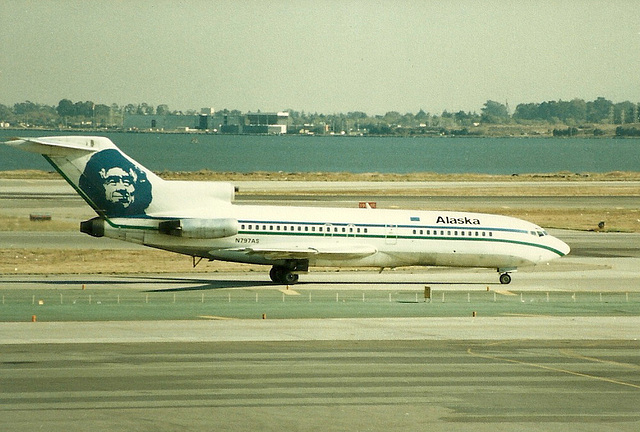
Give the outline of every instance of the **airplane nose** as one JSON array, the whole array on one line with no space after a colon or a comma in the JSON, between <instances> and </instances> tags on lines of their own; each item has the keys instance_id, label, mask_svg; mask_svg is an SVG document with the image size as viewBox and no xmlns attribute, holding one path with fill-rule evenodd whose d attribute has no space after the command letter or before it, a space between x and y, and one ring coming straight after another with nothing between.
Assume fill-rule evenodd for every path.
<instances>
[{"instance_id":1,"label":"airplane nose","mask_svg":"<svg viewBox=\"0 0 640 432\"><path fill-rule=\"evenodd\" d=\"M569 245L564 242L560 239L554 238L556 245L555 249L556 248L561 255L561 256L565 256L569 254L571 249L570 249Z\"/></svg>"}]
</instances>

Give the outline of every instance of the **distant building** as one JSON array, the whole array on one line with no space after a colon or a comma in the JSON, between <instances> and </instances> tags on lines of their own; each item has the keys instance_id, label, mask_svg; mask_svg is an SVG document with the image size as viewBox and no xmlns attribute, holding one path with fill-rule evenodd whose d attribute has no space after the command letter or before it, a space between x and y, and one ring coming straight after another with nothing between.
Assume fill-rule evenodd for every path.
<instances>
[{"instance_id":1,"label":"distant building","mask_svg":"<svg viewBox=\"0 0 640 432\"><path fill-rule=\"evenodd\" d=\"M125 115L123 125L125 130L159 130L168 131L184 129L188 130L193 129L199 129L200 123L200 115L150 115L128 114Z\"/></svg>"},{"instance_id":2,"label":"distant building","mask_svg":"<svg viewBox=\"0 0 640 432\"><path fill-rule=\"evenodd\" d=\"M259 113L247 113L246 115L249 125L287 125L289 120L289 112L265 113L257 112Z\"/></svg>"},{"instance_id":3,"label":"distant building","mask_svg":"<svg viewBox=\"0 0 640 432\"><path fill-rule=\"evenodd\" d=\"M199 115L177 115L173 114L159 115L150 115L128 114L124 116L124 130L154 130L163 131L186 130L206 130L224 133L239 134L286 134L289 121L289 113L285 112L271 113L249 113L245 115L218 113L212 108L203 108Z\"/></svg>"},{"instance_id":4,"label":"distant building","mask_svg":"<svg viewBox=\"0 0 640 432\"><path fill-rule=\"evenodd\" d=\"M289 112L278 112L276 113L247 113L246 116L248 124L244 129L244 133L269 134L287 134L287 127L289 123Z\"/></svg>"},{"instance_id":5,"label":"distant building","mask_svg":"<svg viewBox=\"0 0 640 432\"><path fill-rule=\"evenodd\" d=\"M245 124L245 116L242 115L224 114L216 118L222 118L218 129L220 133L234 134L238 134L243 133L243 128Z\"/></svg>"}]
</instances>

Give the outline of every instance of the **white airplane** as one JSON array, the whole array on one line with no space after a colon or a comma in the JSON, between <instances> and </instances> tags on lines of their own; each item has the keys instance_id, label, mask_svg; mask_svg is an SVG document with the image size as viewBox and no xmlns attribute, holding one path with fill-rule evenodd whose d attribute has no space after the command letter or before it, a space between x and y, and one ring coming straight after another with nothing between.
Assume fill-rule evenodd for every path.
<instances>
[{"instance_id":1,"label":"white airplane","mask_svg":"<svg viewBox=\"0 0 640 432\"><path fill-rule=\"evenodd\" d=\"M196 259L205 259L271 265L270 279L277 284L294 284L312 266L393 268L403 266L440 266L497 268L501 284L511 283L510 273L519 267L544 263L569 254L570 247L535 224L511 217L466 212L328 208L242 205L234 204L234 187L231 183L171 181L164 180L123 153L106 137L57 136L37 138L15 138L5 144L43 155L58 172L97 213L98 217L82 222L80 230L92 236L113 238L191 256L196 266Z\"/></svg>"}]
</instances>

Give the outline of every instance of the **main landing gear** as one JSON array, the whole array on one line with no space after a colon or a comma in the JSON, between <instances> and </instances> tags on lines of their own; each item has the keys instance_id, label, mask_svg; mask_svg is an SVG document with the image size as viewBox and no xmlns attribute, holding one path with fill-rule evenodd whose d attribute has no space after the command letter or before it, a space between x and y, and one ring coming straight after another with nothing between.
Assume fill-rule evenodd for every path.
<instances>
[{"instance_id":1,"label":"main landing gear","mask_svg":"<svg viewBox=\"0 0 640 432\"><path fill-rule=\"evenodd\" d=\"M299 278L299 273L304 273L308 272L309 266L308 260L288 260L282 265L274 265L269 274L271 279L274 283L290 285L295 284Z\"/></svg>"},{"instance_id":2,"label":"main landing gear","mask_svg":"<svg viewBox=\"0 0 640 432\"><path fill-rule=\"evenodd\" d=\"M273 266L269 274L271 279L274 283L285 284L289 285L294 284L298 281L299 277L298 273L294 273L287 268L282 266Z\"/></svg>"}]
</instances>

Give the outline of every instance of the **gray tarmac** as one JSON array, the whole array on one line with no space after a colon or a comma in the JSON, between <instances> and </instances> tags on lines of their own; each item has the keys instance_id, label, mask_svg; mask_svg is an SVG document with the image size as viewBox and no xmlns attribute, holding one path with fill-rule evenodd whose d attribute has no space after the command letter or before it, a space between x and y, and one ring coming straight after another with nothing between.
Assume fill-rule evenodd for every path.
<instances>
[{"instance_id":1,"label":"gray tarmac","mask_svg":"<svg viewBox=\"0 0 640 432\"><path fill-rule=\"evenodd\" d=\"M3 431L45 430L50 431L181 431L185 430L282 431L337 431L352 430L375 431L484 431L509 430L558 431L637 431L640 424L637 342L598 340L578 341L512 340L490 341L435 340L250 342L235 343L179 342L53 345L49 344L3 346L0 380L0 413Z\"/></svg>"},{"instance_id":2,"label":"gray tarmac","mask_svg":"<svg viewBox=\"0 0 640 432\"><path fill-rule=\"evenodd\" d=\"M585 313L497 316L295 319L227 319L211 316L196 320L0 322L0 417L3 431L45 430L52 431L107 430L111 431L246 430L488 431L505 430L560 431L640 431L640 317L624 302L601 314L597 301L581 305ZM634 303L640 290L638 235L571 232L553 232L572 246L572 254L549 265L517 272L508 288L496 284L496 272L472 269L417 269L383 272L313 272L294 289L315 294L345 290L374 294L380 290L421 291L425 283L450 293L501 291L506 297L519 292L527 296L572 292L580 298L586 295L628 293ZM138 275L0 276L2 292L78 292L80 283L103 286L116 293L164 291L163 297L179 291L266 295L265 275L249 272L224 274ZM2 214L43 207L73 218L81 203L61 189L59 197L26 198L4 195ZM0 248L25 247L42 233L0 233ZM89 236L77 235L67 244L58 233L45 233L44 247L70 248ZM559 312L569 303L558 303ZM89 248L106 246L95 242Z\"/></svg>"}]
</instances>

